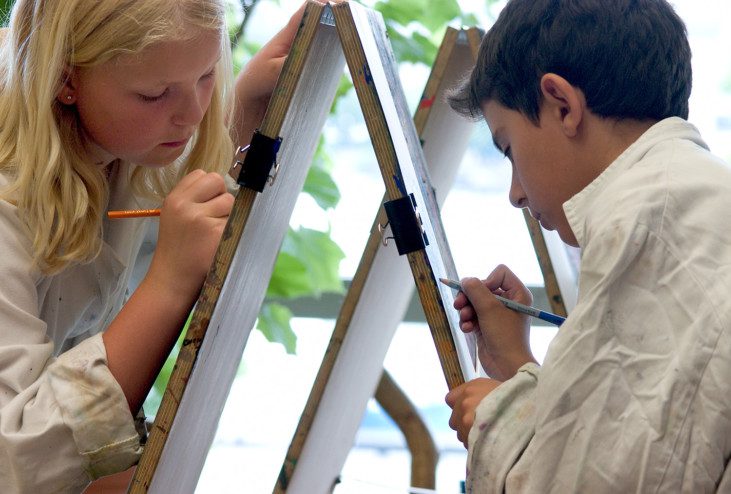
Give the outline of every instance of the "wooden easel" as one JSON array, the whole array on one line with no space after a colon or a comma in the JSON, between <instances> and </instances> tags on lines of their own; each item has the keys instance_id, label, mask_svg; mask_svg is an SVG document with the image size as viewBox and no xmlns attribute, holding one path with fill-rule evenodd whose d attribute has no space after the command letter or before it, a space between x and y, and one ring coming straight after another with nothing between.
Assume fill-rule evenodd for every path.
<instances>
[{"instance_id":1,"label":"wooden easel","mask_svg":"<svg viewBox=\"0 0 731 494\"><path fill-rule=\"evenodd\" d=\"M384 207L379 207L365 250L344 301L323 361L289 448L274 492L328 492L339 475L358 428L363 412L381 377L383 361L397 326L401 322L415 287L406 258L398 256L395 247L384 248L379 225L385 225L388 221ZM445 90L455 85L473 64L482 34L477 29L464 30L449 29L441 46L414 119L437 199L441 204L451 186L459 164L459 158L466 149L473 125L449 109L444 98ZM382 202L389 200L386 194Z\"/></svg>"},{"instance_id":2,"label":"wooden easel","mask_svg":"<svg viewBox=\"0 0 731 494\"><path fill-rule=\"evenodd\" d=\"M258 185L265 181L264 194L247 186L241 187L212 266L193 312L191 323L164 395L147 443L130 488L131 493L155 492L163 494L194 491L223 407L247 340L261 306L277 253L285 234L291 213L304 182L323 125L329 111L345 63L335 30L319 30L322 12L309 8L305 13L294 45L308 46L314 41L330 53L328 57L308 57L309 53L294 50L285 64L260 130L260 145L252 144L244 166L253 177L248 181ZM271 172L274 155L282 168L282 173ZM285 136L277 153L275 149L278 136ZM270 173L277 178L267 180Z\"/></svg>"},{"instance_id":3,"label":"wooden easel","mask_svg":"<svg viewBox=\"0 0 731 494\"><path fill-rule=\"evenodd\" d=\"M330 492L336 482L356 434L363 412L381 377L381 366L396 328L401 321L413 292L413 287L403 258L394 257L393 248L383 248L380 227L389 221L382 206L376 216L367 245L344 302L323 361L285 458L274 493ZM445 92L456 85L474 64L482 34L478 29L458 30L449 28L444 38L413 121L423 147L423 155L428 166L428 175L421 170L421 183L434 188L436 204L441 204L451 186L474 126L449 109L445 99ZM553 312L567 314L542 230L533 218L526 214L526 220L546 284ZM386 139L379 141L382 147L376 151L385 181L401 170L385 170L380 160L393 152ZM360 98L367 121L384 124L383 119L368 115L366 108L385 106L379 102ZM353 76L359 96L364 92L369 95L371 89L355 72ZM420 281L429 289L433 286L409 261L421 295ZM442 257L451 268L452 263L446 242L439 242ZM399 90L383 91L400 100L395 106L405 107ZM364 67L363 58L348 59L348 67ZM438 223L437 206L431 201L429 216ZM371 131L374 143L381 138L378 128ZM426 315L431 329L442 323L438 316L436 323ZM459 384L445 372L449 388ZM412 126L402 120L402 127L407 129ZM356 53L357 49L348 49L345 54ZM572 273L564 271L558 274L565 276ZM432 308L438 313L444 308Z\"/></svg>"},{"instance_id":4,"label":"wooden easel","mask_svg":"<svg viewBox=\"0 0 731 494\"><path fill-rule=\"evenodd\" d=\"M408 112L380 15L358 5L342 3L326 7L312 1L308 6L261 128L261 143L253 146L244 165L245 185L260 184L258 192L242 187L211 270L193 314L193 320L129 492L193 492L234 374L262 301L275 258L333 96L346 58L384 178L391 215L379 213L356 278L337 324L350 328L348 338L330 344L342 347L339 358L332 366L308 438L317 438L318 417L347 415L343 407L328 411L329 395L342 397L343 385L336 380L347 370L373 377L372 385L362 384L365 399L359 404L361 413L378 380L387 346L411 296L413 284L407 279L410 266L450 389L473 375L472 349L457 328L456 312L444 310L452 305L453 293L437 281L440 276L457 276L439 219L437 198L432 187L436 177L445 172L437 193L442 200L456 170L435 166L429 179L424 155L429 152L456 163L454 149L465 146L470 133L470 124L453 115L448 126L435 116L425 119L418 136ZM284 465L279 485L294 492L328 492L332 487L332 476L321 486L299 472L328 469L309 439L298 456L297 469L290 474ZM371 329L380 325L392 331L390 336L381 338L367 362L348 361L343 357L366 331L357 330L358 326ZM396 244L406 257L399 257L393 248L379 247L386 236L382 227L389 222L400 224L391 228ZM271 185L264 187L280 135L279 162L282 168ZM469 57L459 63L471 65L476 47L475 34L454 33L467 39ZM440 89L449 84L445 62ZM435 109L444 102L434 98L425 108ZM447 129L454 131L454 138L443 139ZM328 423L329 437L335 439L333 424ZM316 467L307 467L307 459L316 462ZM338 447L352 444L340 439Z\"/></svg>"}]
</instances>

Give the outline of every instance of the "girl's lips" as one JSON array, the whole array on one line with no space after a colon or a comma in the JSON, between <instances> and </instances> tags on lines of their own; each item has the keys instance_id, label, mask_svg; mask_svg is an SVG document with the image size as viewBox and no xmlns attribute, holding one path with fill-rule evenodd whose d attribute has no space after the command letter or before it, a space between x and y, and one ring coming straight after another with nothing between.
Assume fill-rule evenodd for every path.
<instances>
[{"instance_id":1,"label":"girl's lips","mask_svg":"<svg viewBox=\"0 0 731 494\"><path fill-rule=\"evenodd\" d=\"M180 141L177 141L162 143L162 146L169 147L179 147L183 146L188 143L189 137L185 139Z\"/></svg>"}]
</instances>

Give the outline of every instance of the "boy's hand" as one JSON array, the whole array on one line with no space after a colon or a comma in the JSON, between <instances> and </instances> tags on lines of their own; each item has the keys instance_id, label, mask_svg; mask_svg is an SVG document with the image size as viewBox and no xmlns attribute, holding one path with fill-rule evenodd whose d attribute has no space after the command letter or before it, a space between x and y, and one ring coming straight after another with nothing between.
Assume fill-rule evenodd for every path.
<instances>
[{"instance_id":1,"label":"boy's hand","mask_svg":"<svg viewBox=\"0 0 731 494\"><path fill-rule=\"evenodd\" d=\"M234 197L227 192L223 178L218 173L207 173L201 170L195 170L183 178L165 199L161 212L158 241L149 272L164 289L171 289L183 296L196 297L211 265L223 231L234 202Z\"/></svg>"},{"instance_id":2,"label":"boy's hand","mask_svg":"<svg viewBox=\"0 0 731 494\"><path fill-rule=\"evenodd\" d=\"M458 439L468 448L468 438L469 432L474 423L477 407L484 397L486 396L502 383L493 379L483 378L479 378L468 382L452 390L447 394L445 399L447 404L452 408L452 412L449 422L449 426L457 432Z\"/></svg>"},{"instance_id":3,"label":"boy's hand","mask_svg":"<svg viewBox=\"0 0 731 494\"><path fill-rule=\"evenodd\" d=\"M473 278L466 278L461 281L463 291L456 296L454 306L460 313L460 327L465 333L476 332L479 359L488 375L503 381L512 377L522 365L528 362L535 362L529 346L530 325L528 316L507 308L492 295L499 295L529 306L532 302L532 297L528 289L506 266L500 265L483 281Z\"/></svg>"}]
</instances>

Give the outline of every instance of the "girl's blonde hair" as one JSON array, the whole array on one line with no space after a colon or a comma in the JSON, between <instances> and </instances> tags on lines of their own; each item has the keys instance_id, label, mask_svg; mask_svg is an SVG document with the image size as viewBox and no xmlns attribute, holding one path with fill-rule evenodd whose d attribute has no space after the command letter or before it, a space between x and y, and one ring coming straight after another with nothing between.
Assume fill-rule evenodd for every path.
<instances>
[{"instance_id":1,"label":"girl's blonde hair","mask_svg":"<svg viewBox=\"0 0 731 494\"><path fill-rule=\"evenodd\" d=\"M84 152L85 148L75 107L61 104L56 100L69 68L95 66L123 54L137 54L150 45L162 41L191 39L202 28L221 32L222 56L215 69L215 87L210 105L188 149L176 165L159 168L137 167L132 174L132 189L141 196L161 199L183 175L196 168L225 173L232 160L233 148L228 125L231 120L233 75L229 42L225 22L225 1L219 0L17 0L11 14L9 28L0 39L0 170L11 181L0 197L17 204L20 216L29 229L34 258L40 269L47 274L58 272L70 263L92 261L101 249L101 226L108 195L108 184L101 168L90 163Z\"/></svg>"}]
</instances>

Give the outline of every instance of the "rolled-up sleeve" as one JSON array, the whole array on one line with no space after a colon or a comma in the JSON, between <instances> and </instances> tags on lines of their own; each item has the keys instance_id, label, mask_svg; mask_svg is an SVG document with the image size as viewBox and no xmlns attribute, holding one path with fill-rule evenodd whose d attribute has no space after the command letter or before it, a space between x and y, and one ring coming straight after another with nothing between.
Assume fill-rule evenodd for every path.
<instances>
[{"instance_id":1,"label":"rolled-up sleeve","mask_svg":"<svg viewBox=\"0 0 731 494\"><path fill-rule=\"evenodd\" d=\"M14 217L0 210L0 296L0 484L2 493L65 493L80 492L92 479L128 468L137 461L141 452L139 436L122 390L108 369L105 349L100 335L91 337L67 352L54 358L54 345L46 333L47 323L40 318L37 288L39 277L28 255L28 243Z\"/></svg>"},{"instance_id":2,"label":"rolled-up sleeve","mask_svg":"<svg viewBox=\"0 0 731 494\"><path fill-rule=\"evenodd\" d=\"M478 406L474 424L469 433L467 493L504 492L509 475L515 475L511 471L527 447L534 433L535 421L534 394L540 369L538 365L530 363L521 367L513 378L503 383L486 397Z\"/></svg>"},{"instance_id":3,"label":"rolled-up sleeve","mask_svg":"<svg viewBox=\"0 0 731 494\"><path fill-rule=\"evenodd\" d=\"M84 461L84 467L92 479L124 470L135 463L141 453L140 438L121 388L108 369L105 348L100 334L90 338L63 354L49 366L48 373L49 386L58 405L65 425L70 429L78 451Z\"/></svg>"}]
</instances>

